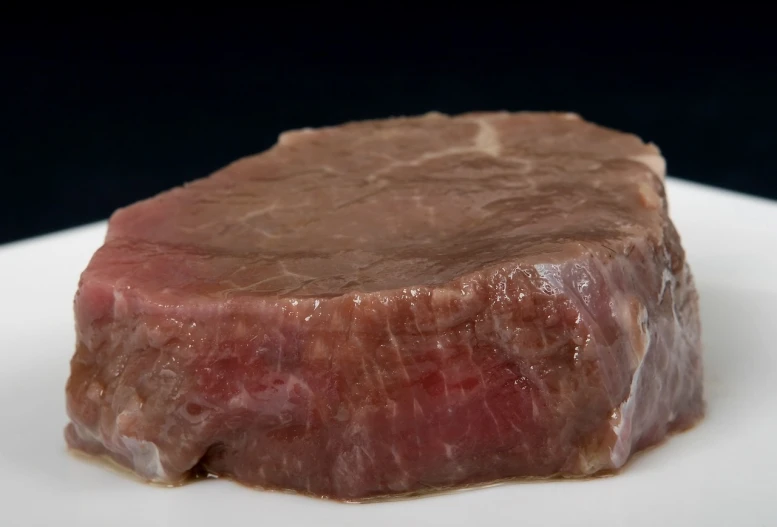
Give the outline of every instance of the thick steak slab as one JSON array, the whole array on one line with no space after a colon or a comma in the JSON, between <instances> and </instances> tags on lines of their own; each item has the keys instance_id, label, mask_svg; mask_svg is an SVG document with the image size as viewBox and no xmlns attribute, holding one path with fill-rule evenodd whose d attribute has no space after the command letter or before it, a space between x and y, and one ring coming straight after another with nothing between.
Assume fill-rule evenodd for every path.
<instances>
[{"instance_id":1,"label":"thick steak slab","mask_svg":"<svg viewBox=\"0 0 777 527\"><path fill-rule=\"evenodd\" d=\"M657 149L633 136L592 125L571 114L525 113L476 113L450 117L435 113L419 117L382 120L285 133L270 151L238 161L210 176L115 212L106 240L83 273L75 300L77 346L67 387L68 445L93 454L106 454L148 480L173 484L203 470L253 485L352 500L526 477L584 476L621 467L630 455L695 422L703 413L700 333L696 293L679 238L669 218L663 182L664 162Z\"/></svg>"}]
</instances>

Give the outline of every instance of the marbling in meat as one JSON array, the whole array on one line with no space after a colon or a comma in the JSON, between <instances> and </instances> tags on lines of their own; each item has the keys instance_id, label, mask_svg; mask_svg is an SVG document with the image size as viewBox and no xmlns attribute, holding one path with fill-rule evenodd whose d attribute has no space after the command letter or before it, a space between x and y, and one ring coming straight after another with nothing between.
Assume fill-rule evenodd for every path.
<instances>
[{"instance_id":1,"label":"marbling in meat","mask_svg":"<svg viewBox=\"0 0 777 527\"><path fill-rule=\"evenodd\" d=\"M418 117L386 119L284 133L270 151L239 160L208 177L115 212L106 239L84 271L75 300L77 346L67 387L68 445L89 453L106 454L148 480L174 484L204 470L249 484L347 500L414 493L522 477L584 476L622 467L630 455L697 421L703 413L701 348L697 296L680 241L667 213L663 159L656 148L636 137L591 124L570 113L471 113L453 117L433 113Z\"/></svg>"}]
</instances>

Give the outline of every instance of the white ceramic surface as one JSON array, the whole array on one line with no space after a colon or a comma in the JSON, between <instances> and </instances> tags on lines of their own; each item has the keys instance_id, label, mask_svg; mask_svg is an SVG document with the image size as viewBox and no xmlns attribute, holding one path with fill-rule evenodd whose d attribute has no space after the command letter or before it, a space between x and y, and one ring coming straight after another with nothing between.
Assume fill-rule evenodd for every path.
<instances>
[{"instance_id":1,"label":"white ceramic surface","mask_svg":"<svg viewBox=\"0 0 777 527\"><path fill-rule=\"evenodd\" d=\"M647 526L777 526L777 350L775 344L777 293L777 203L671 179L669 186L670 206L697 281L702 303L708 415L697 427L640 456L615 477L590 480L508 484L411 500L358 505L348 505L285 494L251 490L224 480L210 480L172 489L149 486L95 464L78 459L66 452L62 432L65 425L64 387L74 343L72 300L79 274L102 239L106 224L101 223L0 247L0 526L133 526L295 525L314 526L462 525Z\"/></svg>"}]
</instances>

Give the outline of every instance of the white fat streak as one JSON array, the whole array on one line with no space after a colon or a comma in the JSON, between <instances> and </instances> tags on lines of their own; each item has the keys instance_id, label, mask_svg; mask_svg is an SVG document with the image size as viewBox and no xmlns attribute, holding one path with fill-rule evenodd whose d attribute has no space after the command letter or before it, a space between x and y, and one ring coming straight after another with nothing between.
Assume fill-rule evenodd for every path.
<instances>
[{"instance_id":1,"label":"white fat streak","mask_svg":"<svg viewBox=\"0 0 777 527\"><path fill-rule=\"evenodd\" d=\"M133 438L119 435L118 438L120 442L112 441L108 441L99 433L95 433L91 430L76 423L73 423L75 431L79 438L86 441L103 445L107 447L112 444L119 444L124 447L131 457L133 465L133 469L146 479L156 483L165 483L171 481L162 464L158 448L154 443Z\"/></svg>"},{"instance_id":2,"label":"white fat streak","mask_svg":"<svg viewBox=\"0 0 777 527\"><path fill-rule=\"evenodd\" d=\"M651 341L650 332L642 330L643 322L647 317L647 310L642 305L636 325L631 326L641 333L639 341L643 343L642 350L633 350L641 356L633 374L628 396L615 413L612 430L617 439L612 448L610 456L613 468L621 467L626 461L631 453L632 443L632 427L637 399L640 395L638 390L639 382Z\"/></svg>"},{"instance_id":3,"label":"white fat streak","mask_svg":"<svg viewBox=\"0 0 777 527\"><path fill-rule=\"evenodd\" d=\"M275 199L273 202L266 206L256 209L250 211L234 220L238 223L243 223L248 221L253 218L273 211L278 208L279 200Z\"/></svg>"},{"instance_id":4,"label":"white fat streak","mask_svg":"<svg viewBox=\"0 0 777 527\"><path fill-rule=\"evenodd\" d=\"M488 402L485 398L483 401L485 409L494 422L497 434L501 440L502 438L502 432L501 427L496 416L488 403Z\"/></svg>"},{"instance_id":5,"label":"white fat streak","mask_svg":"<svg viewBox=\"0 0 777 527\"><path fill-rule=\"evenodd\" d=\"M662 274L662 279L661 288L658 295L659 302L663 297L665 293L667 285L672 285L674 281L674 276L668 268L664 268Z\"/></svg>"},{"instance_id":6,"label":"white fat streak","mask_svg":"<svg viewBox=\"0 0 777 527\"><path fill-rule=\"evenodd\" d=\"M658 153L652 154L641 154L630 156L630 159L641 163L647 167L656 175L663 179L666 173L666 162L662 155Z\"/></svg>"},{"instance_id":7,"label":"white fat streak","mask_svg":"<svg viewBox=\"0 0 777 527\"><path fill-rule=\"evenodd\" d=\"M446 400L450 399L447 376L446 378L444 367L443 368L439 370L439 371L443 381L443 386Z\"/></svg>"},{"instance_id":8,"label":"white fat streak","mask_svg":"<svg viewBox=\"0 0 777 527\"><path fill-rule=\"evenodd\" d=\"M409 383L410 377L402 355L399 343L397 339L390 326L388 319L387 318L386 325L386 330L389 336L392 348L395 352L405 378Z\"/></svg>"},{"instance_id":9,"label":"white fat streak","mask_svg":"<svg viewBox=\"0 0 777 527\"><path fill-rule=\"evenodd\" d=\"M286 131L278 135L278 145L287 145L295 143L299 139L304 136L315 132L314 128L308 127L299 129Z\"/></svg>"},{"instance_id":10,"label":"white fat streak","mask_svg":"<svg viewBox=\"0 0 777 527\"><path fill-rule=\"evenodd\" d=\"M122 290L122 281L120 278L117 282L114 288L113 295L114 299L113 306L113 315L114 319L120 319L126 315L128 310L128 305L124 294Z\"/></svg>"},{"instance_id":11,"label":"white fat streak","mask_svg":"<svg viewBox=\"0 0 777 527\"><path fill-rule=\"evenodd\" d=\"M402 472L403 476L407 479L409 475L407 470L400 455L396 446L392 444L391 450L392 456L395 463L398 469Z\"/></svg>"},{"instance_id":12,"label":"white fat streak","mask_svg":"<svg viewBox=\"0 0 777 527\"><path fill-rule=\"evenodd\" d=\"M288 269L285 264L282 260L277 260L277 264L283 274L284 275L293 277L301 279L312 279L316 277L308 275L293 272Z\"/></svg>"},{"instance_id":13,"label":"white fat streak","mask_svg":"<svg viewBox=\"0 0 777 527\"><path fill-rule=\"evenodd\" d=\"M131 456L134 470L153 482L167 482L169 479L162 465L159 451L156 445L152 442L125 436L121 436L121 441Z\"/></svg>"},{"instance_id":14,"label":"white fat streak","mask_svg":"<svg viewBox=\"0 0 777 527\"><path fill-rule=\"evenodd\" d=\"M501 153L502 145L499 134L490 119L482 117L471 120L480 127L471 146L463 146L451 147L436 151L427 152L413 159L406 161L395 160L385 167L366 176L367 182L376 182L380 176L402 167L415 167L433 159L437 159L451 155L477 152L486 154L492 156L497 156Z\"/></svg>"},{"instance_id":15,"label":"white fat streak","mask_svg":"<svg viewBox=\"0 0 777 527\"><path fill-rule=\"evenodd\" d=\"M612 429L617 439L611 450L610 456L613 468L621 467L626 461L631 453L632 441L632 425L638 392L637 388L641 374L642 369L643 359L633 376L627 399L619 406L616 419Z\"/></svg>"},{"instance_id":16,"label":"white fat streak","mask_svg":"<svg viewBox=\"0 0 777 527\"><path fill-rule=\"evenodd\" d=\"M501 154L502 146L499 134L492 122L485 118L480 118L476 120L479 127L479 131L475 139L475 148L482 152L495 157Z\"/></svg>"}]
</instances>

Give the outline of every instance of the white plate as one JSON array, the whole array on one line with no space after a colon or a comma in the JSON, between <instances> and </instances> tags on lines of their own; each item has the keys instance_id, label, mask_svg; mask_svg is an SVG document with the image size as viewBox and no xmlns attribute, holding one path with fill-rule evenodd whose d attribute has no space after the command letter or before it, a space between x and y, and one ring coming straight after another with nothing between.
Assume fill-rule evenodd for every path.
<instances>
[{"instance_id":1,"label":"white plate","mask_svg":"<svg viewBox=\"0 0 777 527\"><path fill-rule=\"evenodd\" d=\"M195 526L276 524L328 526L367 525L536 525L657 526L661 525L712 526L777 525L777 353L774 335L777 323L777 204L672 179L669 186L670 205L696 277L702 303L708 415L699 426L634 459L619 476L593 480L511 484L402 501L357 505L347 505L291 495L251 490L225 480L204 481L174 489L153 487L67 454L64 445L64 385L74 344L72 298L80 272L101 242L105 227L102 223L0 247L0 526Z\"/></svg>"}]
</instances>

